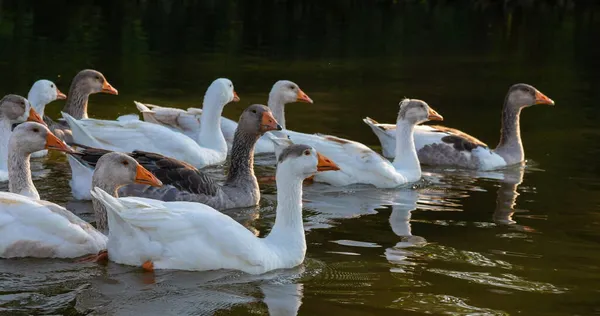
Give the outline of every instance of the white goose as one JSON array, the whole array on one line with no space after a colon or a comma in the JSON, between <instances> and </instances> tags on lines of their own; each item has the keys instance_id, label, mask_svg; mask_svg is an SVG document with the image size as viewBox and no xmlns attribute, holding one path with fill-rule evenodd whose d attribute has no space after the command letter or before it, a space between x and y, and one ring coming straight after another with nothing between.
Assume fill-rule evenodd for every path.
<instances>
[{"instance_id":1,"label":"white goose","mask_svg":"<svg viewBox=\"0 0 600 316\"><path fill-rule=\"evenodd\" d=\"M165 107L149 104L145 104L134 101L138 109L142 114L145 121L163 125L192 137L200 131L202 110L195 108L189 108L185 111L180 109ZM286 130L284 109L286 104L296 102L300 102L313 103L313 100L305 93L300 88L296 83L286 80L280 80L274 84L269 94L268 105L278 123ZM221 128L227 143L229 150L232 147L234 136L238 123L222 116L221 121ZM274 149L273 144L266 135L260 138L255 147L255 153L274 153ZM122 118L126 119L124 115Z\"/></svg>"},{"instance_id":2,"label":"white goose","mask_svg":"<svg viewBox=\"0 0 600 316\"><path fill-rule=\"evenodd\" d=\"M401 102L397 122L398 126L403 127L396 130L397 154L396 159L391 163L380 155L361 143L332 136L316 134L306 134L285 130L277 133L287 134L289 141L293 143L310 145L330 158L339 165L341 170L337 171L319 173L314 177L314 181L327 183L337 186L342 186L361 183L374 185L379 188L393 188L408 183L418 181L421 177L421 170L413 139L413 131L416 124L431 120L443 120L442 116L432 109L423 101L415 99L406 99Z\"/></svg>"},{"instance_id":3,"label":"white goose","mask_svg":"<svg viewBox=\"0 0 600 316\"><path fill-rule=\"evenodd\" d=\"M66 99L66 95L61 92L56 85L51 81L42 79L35 82L32 86L28 94L27 98L30 103L32 108L43 118L45 110L46 105L56 100L62 100ZM37 158L46 156L48 151L47 150L44 150L30 154L32 158Z\"/></svg>"},{"instance_id":4,"label":"white goose","mask_svg":"<svg viewBox=\"0 0 600 316\"><path fill-rule=\"evenodd\" d=\"M23 122L28 119L40 122L43 122L41 117L35 112L26 99L20 96L9 94L0 99L0 181L7 181L9 178L8 168L9 146L10 138L12 133L13 125L19 123Z\"/></svg>"},{"instance_id":5,"label":"white goose","mask_svg":"<svg viewBox=\"0 0 600 316\"><path fill-rule=\"evenodd\" d=\"M502 125L499 145L494 149L490 149L489 146L472 136L455 129L439 126L420 125L415 128L414 138L419 160L424 164L442 166L448 166L482 170L492 170L522 162L524 158L524 150L520 135L520 126L519 119L521 110L532 105L540 104L555 105L553 101L533 87L526 84L515 84L509 88L502 111ZM396 125L390 124L381 124L368 117L362 121L369 125L381 142L383 155L390 158L395 157L395 145Z\"/></svg>"},{"instance_id":6,"label":"white goose","mask_svg":"<svg viewBox=\"0 0 600 316\"><path fill-rule=\"evenodd\" d=\"M105 206L108 212L109 240L107 247L110 260L123 264L142 267L147 270L160 269L201 270L232 269L257 274L276 269L290 268L303 263L306 250L306 244L302 216L302 183L303 179L320 171L337 170L337 166L307 145L293 145L285 149L280 156L276 173L277 181L277 206L275 223L269 235L264 238L258 238L246 228L228 216L203 204L187 202L169 202L140 198L115 198L96 187L92 192L93 197Z\"/></svg>"},{"instance_id":7,"label":"white goose","mask_svg":"<svg viewBox=\"0 0 600 316\"><path fill-rule=\"evenodd\" d=\"M107 238L89 224L62 207L50 202L39 200L39 195L31 179L31 172L29 166L31 153L44 149L53 149L63 151L71 150L43 125L35 122L27 122L17 126L11 136L9 162L9 187L10 193L0 191L0 257L4 258L25 257L70 258L98 252L106 247Z\"/></svg>"},{"instance_id":8,"label":"white goose","mask_svg":"<svg viewBox=\"0 0 600 316\"><path fill-rule=\"evenodd\" d=\"M114 151L130 152L138 150L157 153L184 161L198 168L221 163L225 161L227 154L227 145L220 129L220 119L223 108L227 103L239 100L230 80L222 78L214 81L209 87L204 98L204 114L202 118L201 130L196 142L191 138L160 125L137 120L129 120L115 121L88 119L77 120L65 113L62 113L72 130L74 142L82 145ZM71 165L73 170L79 169ZM74 159L69 159L71 164ZM76 174L73 179L76 181Z\"/></svg>"}]
</instances>

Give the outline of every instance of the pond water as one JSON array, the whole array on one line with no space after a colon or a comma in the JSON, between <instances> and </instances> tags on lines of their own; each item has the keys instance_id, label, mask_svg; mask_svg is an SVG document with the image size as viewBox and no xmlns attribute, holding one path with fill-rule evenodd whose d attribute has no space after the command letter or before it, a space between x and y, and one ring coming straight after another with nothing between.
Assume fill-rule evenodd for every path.
<instances>
[{"instance_id":1,"label":"pond water","mask_svg":"<svg viewBox=\"0 0 600 316\"><path fill-rule=\"evenodd\" d=\"M53 80L65 94L74 75L83 68L97 68L119 91L119 96L95 95L90 98L90 116L104 118L135 112L134 100L179 107L199 106L207 86L217 77L231 78L242 101L225 107L224 115L235 119L251 103L265 103L273 82L284 78L296 82L316 103L287 106L287 126L298 131L327 133L356 140L378 149L379 142L361 119L366 116L389 123L394 120L402 97L422 98L445 117L444 125L459 128L494 146L499 139L500 111L508 86L520 82L530 83L556 102L556 107L535 106L525 110L520 120L528 164L491 173L425 168L423 180L410 188L379 190L362 186L339 188L318 184L304 186L304 217L308 246L306 262L297 268L255 276L229 271L196 272L158 271L153 275L113 263L103 266L76 264L69 260L0 260L0 314L180 315L270 313L274 315L340 313L347 315L415 313L456 314L590 315L600 313L600 186L598 157L600 150L599 107L594 104L600 97L600 17L600 8L596 2L570 1L452 1L136 1L42 1L0 0L0 93L26 94L33 81L42 78ZM43 198L64 205L87 220L92 219L91 203L72 200L69 188L70 171L63 155L54 154L33 164L35 183ZM264 237L273 225L276 195L274 185L262 185L263 198L258 208L228 211L229 215ZM273 175L273 157L265 156L257 160L259 175ZM60 101L48 105L47 113L56 118L64 103ZM211 168L213 174L223 177L222 168ZM7 183L0 183L0 190L7 190Z\"/></svg>"}]
</instances>

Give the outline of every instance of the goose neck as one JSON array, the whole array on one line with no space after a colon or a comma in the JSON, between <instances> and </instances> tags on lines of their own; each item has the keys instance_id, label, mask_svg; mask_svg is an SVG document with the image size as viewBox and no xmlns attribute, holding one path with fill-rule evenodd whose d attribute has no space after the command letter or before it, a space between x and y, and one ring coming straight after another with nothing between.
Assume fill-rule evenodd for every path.
<instances>
[{"instance_id":1,"label":"goose neck","mask_svg":"<svg viewBox=\"0 0 600 316\"><path fill-rule=\"evenodd\" d=\"M221 117L224 106L219 100L208 96L205 99L201 118L200 133L197 141L200 146L217 150L227 150L227 145L223 134L220 127Z\"/></svg>"},{"instance_id":2,"label":"goose neck","mask_svg":"<svg viewBox=\"0 0 600 316\"><path fill-rule=\"evenodd\" d=\"M306 244L302 216L302 179L292 175L286 169L279 166L276 174L277 188L277 203L275 224L266 239L275 244L281 245L290 249L306 249Z\"/></svg>"},{"instance_id":3,"label":"goose neck","mask_svg":"<svg viewBox=\"0 0 600 316\"><path fill-rule=\"evenodd\" d=\"M501 126L501 134L499 143L495 150L495 152L504 158L508 164L513 164L524 160L524 151L521 139L520 130L520 118L521 108L512 106L507 102L503 108Z\"/></svg>"},{"instance_id":4,"label":"goose neck","mask_svg":"<svg viewBox=\"0 0 600 316\"><path fill-rule=\"evenodd\" d=\"M42 99L43 98L36 93L30 93L27 98L30 103L30 104L38 114L42 117L44 116L45 106L49 103Z\"/></svg>"},{"instance_id":5,"label":"goose neck","mask_svg":"<svg viewBox=\"0 0 600 316\"><path fill-rule=\"evenodd\" d=\"M415 124L414 124L402 119L397 121L396 136L396 141L395 158L393 162L395 169L402 172L407 177L409 181L417 181L421 176L421 169L418 157L416 152L414 140L414 132Z\"/></svg>"},{"instance_id":6,"label":"goose neck","mask_svg":"<svg viewBox=\"0 0 600 316\"><path fill-rule=\"evenodd\" d=\"M110 194L114 197L118 198L118 190L120 186L116 184L109 181L103 181L108 178L103 176L103 171L97 169L94 173L92 179L92 188L98 187ZM96 223L96 227L99 231L106 232L108 231L108 225L107 212L106 208L102 202L92 196L92 202L95 215Z\"/></svg>"},{"instance_id":7,"label":"goose neck","mask_svg":"<svg viewBox=\"0 0 600 316\"><path fill-rule=\"evenodd\" d=\"M286 129L285 112L284 114L285 103L275 94L271 93L269 97L268 104L268 106L272 113L276 121L281 125L283 129Z\"/></svg>"},{"instance_id":8,"label":"goose neck","mask_svg":"<svg viewBox=\"0 0 600 316\"><path fill-rule=\"evenodd\" d=\"M243 131L238 124L234 137L232 148L229 155L231 155L228 176L226 181L226 185L232 185L236 186L243 185L250 185L258 188L257 180L255 176L253 167L254 159L254 151L255 145L259 138L259 135Z\"/></svg>"},{"instance_id":9,"label":"goose neck","mask_svg":"<svg viewBox=\"0 0 600 316\"><path fill-rule=\"evenodd\" d=\"M9 146L10 136L12 132L11 130L12 124L8 119L3 117L1 113L0 114L0 170L7 170L8 167L7 164L9 150Z\"/></svg>"},{"instance_id":10,"label":"goose neck","mask_svg":"<svg viewBox=\"0 0 600 316\"><path fill-rule=\"evenodd\" d=\"M8 162L9 184L9 191L13 193L20 194L35 199L40 199L39 193L37 191L32 180L30 164L30 153L23 150L19 144L18 140L12 137L9 146Z\"/></svg>"},{"instance_id":11,"label":"goose neck","mask_svg":"<svg viewBox=\"0 0 600 316\"><path fill-rule=\"evenodd\" d=\"M67 113L76 119L87 119L88 117L87 110L89 97L90 93L83 90L84 89L80 86L76 84L78 83L74 80L70 87L66 103L63 109L63 112Z\"/></svg>"}]
</instances>

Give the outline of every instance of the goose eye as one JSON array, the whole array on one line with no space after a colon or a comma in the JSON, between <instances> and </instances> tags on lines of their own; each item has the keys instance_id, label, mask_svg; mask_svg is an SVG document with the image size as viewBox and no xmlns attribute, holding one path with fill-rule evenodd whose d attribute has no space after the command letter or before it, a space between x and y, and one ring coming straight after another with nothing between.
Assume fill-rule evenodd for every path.
<instances>
[{"instance_id":1,"label":"goose eye","mask_svg":"<svg viewBox=\"0 0 600 316\"><path fill-rule=\"evenodd\" d=\"M39 131L39 129L37 128L33 128L32 131L36 133L40 132Z\"/></svg>"},{"instance_id":2,"label":"goose eye","mask_svg":"<svg viewBox=\"0 0 600 316\"><path fill-rule=\"evenodd\" d=\"M311 154L310 150L305 150L304 153L304 155L309 156Z\"/></svg>"},{"instance_id":3,"label":"goose eye","mask_svg":"<svg viewBox=\"0 0 600 316\"><path fill-rule=\"evenodd\" d=\"M290 89L295 90L295 86L291 85L290 88Z\"/></svg>"},{"instance_id":4,"label":"goose eye","mask_svg":"<svg viewBox=\"0 0 600 316\"><path fill-rule=\"evenodd\" d=\"M253 109L251 112L256 114L257 112L257 111Z\"/></svg>"},{"instance_id":5,"label":"goose eye","mask_svg":"<svg viewBox=\"0 0 600 316\"><path fill-rule=\"evenodd\" d=\"M96 79L98 80L102 79L98 76L96 76Z\"/></svg>"},{"instance_id":6,"label":"goose eye","mask_svg":"<svg viewBox=\"0 0 600 316\"><path fill-rule=\"evenodd\" d=\"M232 84L229 84L229 87L232 88L233 87Z\"/></svg>"},{"instance_id":7,"label":"goose eye","mask_svg":"<svg viewBox=\"0 0 600 316\"><path fill-rule=\"evenodd\" d=\"M128 166L129 164L129 162L125 160L123 162L122 160L122 164L125 166Z\"/></svg>"},{"instance_id":8,"label":"goose eye","mask_svg":"<svg viewBox=\"0 0 600 316\"><path fill-rule=\"evenodd\" d=\"M52 84L49 86L52 88L54 88L54 85Z\"/></svg>"}]
</instances>

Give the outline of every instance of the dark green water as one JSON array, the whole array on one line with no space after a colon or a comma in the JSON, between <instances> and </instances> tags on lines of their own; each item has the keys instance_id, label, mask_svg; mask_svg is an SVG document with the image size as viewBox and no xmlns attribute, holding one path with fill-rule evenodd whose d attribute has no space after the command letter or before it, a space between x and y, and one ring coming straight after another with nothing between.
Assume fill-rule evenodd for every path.
<instances>
[{"instance_id":1,"label":"dark green water","mask_svg":"<svg viewBox=\"0 0 600 316\"><path fill-rule=\"evenodd\" d=\"M425 169L423 183L413 190L382 190L314 185L306 187L304 216L308 243L307 259L302 267L255 277L228 271L192 273L160 270L154 277L133 268L111 264L107 266L81 265L59 260L0 260L0 315L34 314L173 315L272 313L315 315L338 312L348 315L429 313L443 314L600 315L600 186L598 158L600 151L599 108L595 103L600 97L600 7L593 1L515 1L414 1L42 1L0 0L0 93L26 93L35 79L52 79L66 93L73 75L84 67L98 69L119 91L119 96L93 95L89 111L92 117L111 118L136 111L132 100L182 107L199 106L206 87L217 77L231 78L242 101L225 107L225 115L234 119L250 103L264 103L274 81L284 78L298 83L316 104L292 104L286 110L288 128L300 131L328 133L357 140L376 148L378 141L361 119L365 116L389 122L394 120L402 96L424 99L445 117L445 124L468 132L493 146L499 138L501 104L509 85L520 82L530 83L557 102L555 107L537 106L524 110L521 121L528 167L488 173ZM43 198L62 204L89 220L92 205L71 201L68 183L70 172L63 155L54 155L34 162L36 184ZM260 208L228 213L264 235L274 222L275 188L266 184ZM64 103L50 103L46 112L56 117ZM273 174L271 166L258 167L260 175ZM258 160L268 165L269 156Z\"/></svg>"}]
</instances>

